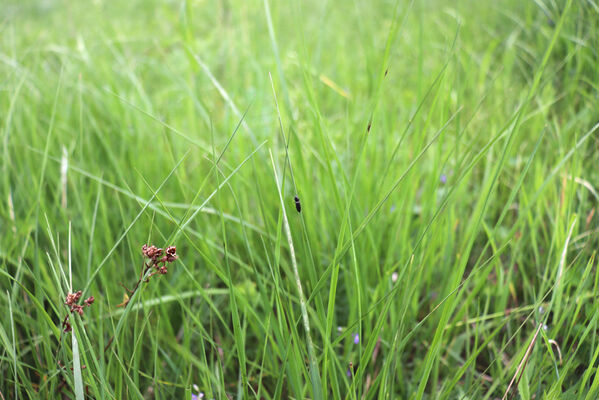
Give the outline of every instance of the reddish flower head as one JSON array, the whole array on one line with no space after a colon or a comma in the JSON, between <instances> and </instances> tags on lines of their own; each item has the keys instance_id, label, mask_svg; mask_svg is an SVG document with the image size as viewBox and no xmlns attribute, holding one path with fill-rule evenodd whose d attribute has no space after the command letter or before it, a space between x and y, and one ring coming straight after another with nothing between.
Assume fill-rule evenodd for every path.
<instances>
[{"instance_id":1,"label":"reddish flower head","mask_svg":"<svg viewBox=\"0 0 599 400\"><path fill-rule=\"evenodd\" d=\"M88 297L83 303L83 305L77 304L82 295L82 291L78 291L74 293L68 293L65 299L65 303L64 304L68 306L71 313L76 313L82 316L84 312L84 307L89 307L95 300L93 296ZM64 332L68 332L72 330L72 327L69 322L69 316L68 313L63 322L63 326Z\"/></svg>"},{"instance_id":2,"label":"reddish flower head","mask_svg":"<svg viewBox=\"0 0 599 400\"><path fill-rule=\"evenodd\" d=\"M65 300L65 305L71 306L77 303L77 302L80 298L82 295L82 291L78 291L74 293L68 293Z\"/></svg>"},{"instance_id":3,"label":"reddish flower head","mask_svg":"<svg viewBox=\"0 0 599 400\"><path fill-rule=\"evenodd\" d=\"M176 260L178 257L176 253L176 247L174 246L168 246L166 250L166 262L168 262L170 263Z\"/></svg>"},{"instance_id":4,"label":"reddish flower head","mask_svg":"<svg viewBox=\"0 0 599 400\"><path fill-rule=\"evenodd\" d=\"M163 249L157 247L152 245L153 246L149 246L145 243L142 247L142 252L144 256L150 259L155 262L156 262L163 252Z\"/></svg>"}]
</instances>

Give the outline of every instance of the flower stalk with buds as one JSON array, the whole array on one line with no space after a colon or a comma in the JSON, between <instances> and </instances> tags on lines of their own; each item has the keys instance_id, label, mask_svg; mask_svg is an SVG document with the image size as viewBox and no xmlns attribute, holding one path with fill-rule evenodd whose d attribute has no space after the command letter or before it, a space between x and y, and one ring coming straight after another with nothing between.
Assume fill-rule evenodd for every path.
<instances>
[{"instance_id":1,"label":"flower stalk with buds","mask_svg":"<svg viewBox=\"0 0 599 400\"><path fill-rule=\"evenodd\" d=\"M83 316L84 312L84 307L89 307L96 299L92 296L91 296L84 300L83 305L77 304L82 295L82 291L80 290L74 293L68 293L65 299L65 303L64 304L70 308L70 312L80 314L78 315ZM70 325L69 320L70 315L67 314L64 319L62 325L64 332L70 332L72 329L71 323Z\"/></svg>"}]
</instances>

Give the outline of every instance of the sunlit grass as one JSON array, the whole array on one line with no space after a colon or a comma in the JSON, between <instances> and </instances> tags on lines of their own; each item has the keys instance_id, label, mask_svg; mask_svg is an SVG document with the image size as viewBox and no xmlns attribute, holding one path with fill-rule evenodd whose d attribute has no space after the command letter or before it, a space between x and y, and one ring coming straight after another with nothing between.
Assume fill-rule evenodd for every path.
<instances>
[{"instance_id":1,"label":"sunlit grass","mask_svg":"<svg viewBox=\"0 0 599 400\"><path fill-rule=\"evenodd\" d=\"M593 1L453 2L439 0L326 2L222 1L42 2L10 0L0 8L0 147L2 175L0 183L0 392L3 398L181 399L204 393L204 398L485 399L505 398L593 399L599 397L597 275L599 91L599 8ZM176 246L179 257L163 275L144 276L142 245ZM71 314L72 332L64 332L67 294L79 290L95 299L82 316Z\"/></svg>"}]
</instances>

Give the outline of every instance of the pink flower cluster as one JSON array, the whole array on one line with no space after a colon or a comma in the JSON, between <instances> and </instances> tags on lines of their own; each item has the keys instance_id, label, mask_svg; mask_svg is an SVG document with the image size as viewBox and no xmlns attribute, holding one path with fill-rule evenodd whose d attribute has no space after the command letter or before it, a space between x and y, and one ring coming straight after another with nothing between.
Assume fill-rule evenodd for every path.
<instances>
[{"instance_id":1,"label":"pink flower cluster","mask_svg":"<svg viewBox=\"0 0 599 400\"><path fill-rule=\"evenodd\" d=\"M151 265L155 267L157 273L163 274L167 274L167 264L175 261L178 257L175 246L169 246L164 250L153 245L151 246L144 244L142 247L142 252L145 257L151 260L152 264Z\"/></svg>"},{"instance_id":2,"label":"pink flower cluster","mask_svg":"<svg viewBox=\"0 0 599 400\"><path fill-rule=\"evenodd\" d=\"M71 313L78 313L81 317L84 312L84 307L89 307L96 299L92 296L91 296L84 300L83 305L77 304L82 295L82 291L80 290L74 293L68 293L65 300L64 304L70 307ZM64 331L68 332L73 329L68 321L68 314L63 322Z\"/></svg>"}]
</instances>

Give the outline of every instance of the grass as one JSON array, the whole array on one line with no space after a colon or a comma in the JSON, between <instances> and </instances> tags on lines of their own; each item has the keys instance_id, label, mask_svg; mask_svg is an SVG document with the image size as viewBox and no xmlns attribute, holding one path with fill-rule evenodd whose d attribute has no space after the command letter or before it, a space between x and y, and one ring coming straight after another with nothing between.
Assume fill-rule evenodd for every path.
<instances>
[{"instance_id":1,"label":"grass","mask_svg":"<svg viewBox=\"0 0 599 400\"><path fill-rule=\"evenodd\" d=\"M2 398L188 399L202 391L206 398L421 399L596 399L599 395L598 235L599 135L599 5L593 0L555 0L487 2L442 0L325 2L223 1L7 1L0 9L0 127L2 176L0 180L0 393ZM176 245L179 259L131 293L143 270L142 244ZM64 297L79 289L96 300L82 315L70 314ZM68 316L73 332L64 332L62 322ZM301 213L296 212L294 195L300 197Z\"/></svg>"}]
</instances>

